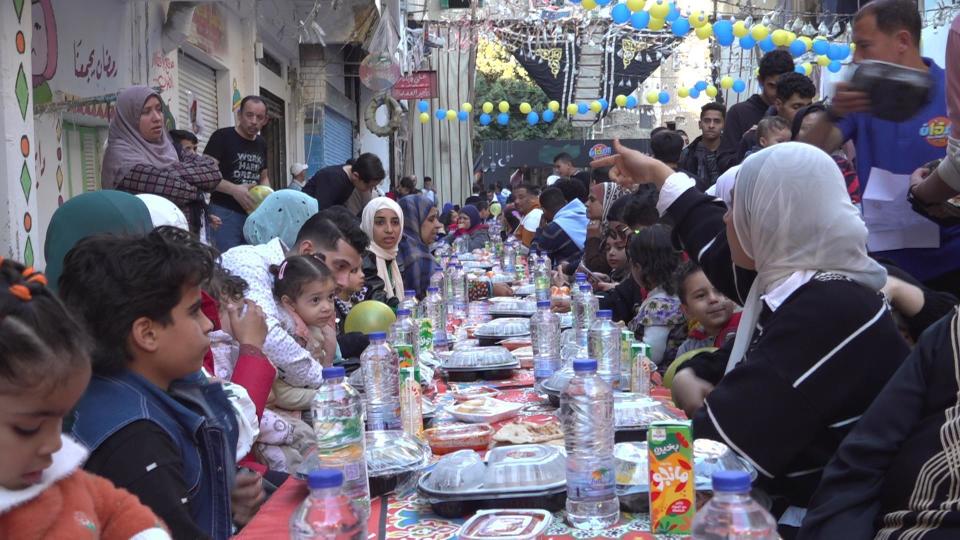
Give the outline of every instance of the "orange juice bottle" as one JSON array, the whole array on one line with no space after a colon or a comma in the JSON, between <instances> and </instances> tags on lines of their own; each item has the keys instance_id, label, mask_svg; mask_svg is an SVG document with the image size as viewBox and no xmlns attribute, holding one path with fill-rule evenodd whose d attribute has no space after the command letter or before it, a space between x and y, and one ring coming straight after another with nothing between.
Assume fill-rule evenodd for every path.
<instances>
[{"instance_id":1,"label":"orange juice bottle","mask_svg":"<svg viewBox=\"0 0 960 540\"><path fill-rule=\"evenodd\" d=\"M690 421L658 421L651 424L648 430L648 454L651 534L689 535L695 511L695 481L693 467L693 439Z\"/></svg>"}]
</instances>

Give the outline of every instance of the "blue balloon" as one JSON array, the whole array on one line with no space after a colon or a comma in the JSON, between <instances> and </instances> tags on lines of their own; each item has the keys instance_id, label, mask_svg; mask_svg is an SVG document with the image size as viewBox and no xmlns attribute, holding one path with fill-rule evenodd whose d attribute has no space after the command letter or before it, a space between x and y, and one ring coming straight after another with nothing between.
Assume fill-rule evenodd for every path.
<instances>
[{"instance_id":1,"label":"blue balloon","mask_svg":"<svg viewBox=\"0 0 960 540\"><path fill-rule=\"evenodd\" d=\"M695 83L694 88L699 92L705 91L707 89L708 85L705 81L699 81Z\"/></svg>"},{"instance_id":2,"label":"blue balloon","mask_svg":"<svg viewBox=\"0 0 960 540\"><path fill-rule=\"evenodd\" d=\"M679 18L671 23L671 30L674 35L678 37L683 37L690 32L690 24L688 20L683 18Z\"/></svg>"},{"instance_id":3,"label":"blue balloon","mask_svg":"<svg viewBox=\"0 0 960 540\"><path fill-rule=\"evenodd\" d=\"M552 110L546 109L542 114L542 118L544 122L548 123L552 122L555 118L555 114Z\"/></svg>"},{"instance_id":4,"label":"blue balloon","mask_svg":"<svg viewBox=\"0 0 960 540\"><path fill-rule=\"evenodd\" d=\"M631 16L631 12L625 3L619 3L611 9L611 17L614 23L619 24L623 24L629 21Z\"/></svg>"},{"instance_id":5,"label":"blue balloon","mask_svg":"<svg viewBox=\"0 0 960 540\"><path fill-rule=\"evenodd\" d=\"M537 124L539 122L540 118L537 112L533 111L529 112L526 117L528 124L532 126Z\"/></svg>"},{"instance_id":6,"label":"blue balloon","mask_svg":"<svg viewBox=\"0 0 960 540\"><path fill-rule=\"evenodd\" d=\"M669 103L670 99L670 97L669 93L665 91L661 91L658 95L658 102L661 104L665 104Z\"/></svg>"},{"instance_id":7,"label":"blue balloon","mask_svg":"<svg viewBox=\"0 0 960 540\"><path fill-rule=\"evenodd\" d=\"M804 42L798 39L792 42L789 47L789 51L793 57L797 57L801 56L806 53L806 46Z\"/></svg>"},{"instance_id":8,"label":"blue balloon","mask_svg":"<svg viewBox=\"0 0 960 540\"><path fill-rule=\"evenodd\" d=\"M805 68L801 65L796 65L794 71L799 74L806 75L806 73Z\"/></svg>"},{"instance_id":9,"label":"blue balloon","mask_svg":"<svg viewBox=\"0 0 960 540\"><path fill-rule=\"evenodd\" d=\"M602 7L607 5L612 1L610 0L596 0L597 5Z\"/></svg>"},{"instance_id":10,"label":"blue balloon","mask_svg":"<svg viewBox=\"0 0 960 540\"><path fill-rule=\"evenodd\" d=\"M479 118L479 121L482 126L486 126L490 124L492 121L492 119L490 115L486 113L482 113Z\"/></svg>"},{"instance_id":11,"label":"blue balloon","mask_svg":"<svg viewBox=\"0 0 960 540\"><path fill-rule=\"evenodd\" d=\"M507 113L499 113L497 117L497 120L498 124L503 125L507 125L509 122L509 114Z\"/></svg>"},{"instance_id":12,"label":"blue balloon","mask_svg":"<svg viewBox=\"0 0 960 540\"><path fill-rule=\"evenodd\" d=\"M733 84L732 88L735 93L741 93L746 90L746 83L740 79L736 79Z\"/></svg>"},{"instance_id":13,"label":"blue balloon","mask_svg":"<svg viewBox=\"0 0 960 540\"><path fill-rule=\"evenodd\" d=\"M751 35L747 35L739 39L739 43L742 48L746 50L753 49L756 45L756 41Z\"/></svg>"},{"instance_id":14,"label":"blue balloon","mask_svg":"<svg viewBox=\"0 0 960 540\"><path fill-rule=\"evenodd\" d=\"M843 60L850 56L851 52L852 52L851 48L849 44L842 44L840 45L842 54L841 58L839 58L839 60Z\"/></svg>"},{"instance_id":15,"label":"blue balloon","mask_svg":"<svg viewBox=\"0 0 960 540\"><path fill-rule=\"evenodd\" d=\"M580 115L586 114L589 110L589 106L585 103L579 103L578 106L578 114L582 114Z\"/></svg>"},{"instance_id":16,"label":"blue balloon","mask_svg":"<svg viewBox=\"0 0 960 540\"><path fill-rule=\"evenodd\" d=\"M713 24L712 29L715 36L728 35L733 36L733 26L730 21L725 19L721 19Z\"/></svg>"},{"instance_id":17,"label":"blue balloon","mask_svg":"<svg viewBox=\"0 0 960 540\"><path fill-rule=\"evenodd\" d=\"M699 97L701 92L698 88L694 87L695 88L691 88L689 93L689 97L695 99Z\"/></svg>"},{"instance_id":18,"label":"blue balloon","mask_svg":"<svg viewBox=\"0 0 960 540\"><path fill-rule=\"evenodd\" d=\"M649 12L641 10L632 14L630 21L631 24L634 28L642 30L647 28L650 18Z\"/></svg>"},{"instance_id":19,"label":"blue balloon","mask_svg":"<svg viewBox=\"0 0 960 540\"><path fill-rule=\"evenodd\" d=\"M725 47L732 45L736 37L731 33L727 34L725 33L723 34L716 34L715 38L718 44Z\"/></svg>"},{"instance_id":20,"label":"blue balloon","mask_svg":"<svg viewBox=\"0 0 960 540\"><path fill-rule=\"evenodd\" d=\"M604 111L608 109L609 107L609 103L605 98L601 98L597 100L599 102L601 106L601 110Z\"/></svg>"},{"instance_id":21,"label":"blue balloon","mask_svg":"<svg viewBox=\"0 0 960 540\"><path fill-rule=\"evenodd\" d=\"M812 44L812 50L815 54L820 55L826 55L829 50L829 43L824 39L815 39Z\"/></svg>"},{"instance_id":22,"label":"blue balloon","mask_svg":"<svg viewBox=\"0 0 960 540\"><path fill-rule=\"evenodd\" d=\"M435 113L435 117L439 120L444 120L446 117L446 110L442 109L438 109Z\"/></svg>"},{"instance_id":23,"label":"blue balloon","mask_svg":"<svg viewBox=\"0 0 960 540\"><path fill-rule=\"evenodd\" d=\"M638 101L636 97L632 95L631 95L627 97L626 107L630 109L636 108L638 104Z\"/></svg>"},{"instance_id":24,"label":"blue balloon","mask_svg":"<svg viewBox=\"0 0 960 540\"><path fill-rule=\"evenodd\" d=\"M468 120L469 119L469 115L466 111L460 110L457 115L459 121L464 122Z\"/></svg>"},{"instance_id":25,"label":"blue balloon","mask_svg":"<svg viewBox=\"0 0 960 540\"><path fill-rule=\"evenodd\" d=\"M575 4L579 4L580 2L580 0L569 0L571 4L572 3Z\"/></svg>"},{"instance_id":26,"label":"blue balloon","mask_svg":"<svg viewBox=\"0 0 960 540\"><path fill-rule=\"evenodd\" d=\"M772 37L768 35L768 36L759 42L759 46L762 51L766 53L766 52L770 52L776 49L778 47L772 42Z\"/></svg>"},{"instance_id":27,"label":"blue balloon","mask_svg":"<svg viewBox=\"0 0 960 540\"><path fill-rule=\"evenodd\" d=\"M669 3L670 9L668 14L665 19L668 22L673 22L680 18L681 14L679 10L674 3Z\"/></svg>"},{"instance_id":28,"label":"blue balloon","mask_svg":"<svg viewBox=\"0 0 960 540\"><path fill-rule=\"evenodd\" d=\"M418 109L421 113L428 112L429 110L429 104L428 102L424 100L420 100L418 103Z\"/></svg>"},{"instance_id":29,"label":"blue balloon","mask_svg":"<svg viewBox=\"0 0 960 540\"><path fill-rule=\"evenodd\" d=\"M840 45L835 43L831 43L828 48L827 55L829 59L834 60L841 60L846 57L843 54L843 50Z\"/></svg>"},{"instance_id":30,"label":"blue balloon","mask_svg":"<svg viewBox=\"0 0 960 540\"><path fill-rule=\"evenodd\" d=\"M842 70L842 65L840 61L836 60L832 60L828 66L828 70L833 73L837 73Z\"/></svg>"}]
</instances>

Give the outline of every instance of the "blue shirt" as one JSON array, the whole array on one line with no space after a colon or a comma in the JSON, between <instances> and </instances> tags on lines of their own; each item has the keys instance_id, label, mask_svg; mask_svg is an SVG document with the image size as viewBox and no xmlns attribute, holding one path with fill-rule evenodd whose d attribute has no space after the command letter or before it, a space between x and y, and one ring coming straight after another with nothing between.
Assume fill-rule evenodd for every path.
<instances>
[{"instance_id":1,"label":"blue shirt","mask_svg":"<svg viewBox=\"0 0 960 540\"><path fill-rule=\"evenodd\" d=\"M838 121L837 126L841 131L845 141L853 139L856 150L857 171L862 191L868 186L870 170L875 167L897 174L910 174L925 163L945 156L950 123L946 110L945 71L930 59L924 58L934 82L930 102L911 119L898 123L878 119L867 113L853 113ZM875 256L888 258L920 280L926 281L952 271L960 269L960 226L940 229L940 248L894 250L871 253Z\"/></svg>"}]
</instances>

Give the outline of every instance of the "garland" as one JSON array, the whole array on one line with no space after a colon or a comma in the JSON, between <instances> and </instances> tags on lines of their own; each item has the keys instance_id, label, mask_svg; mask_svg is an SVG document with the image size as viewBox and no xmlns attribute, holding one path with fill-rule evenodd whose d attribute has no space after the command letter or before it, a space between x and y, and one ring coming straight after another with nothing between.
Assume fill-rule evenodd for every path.
<instances>
[{"instance_id":1,"label":"garland","mask_svg":"<svg viewBox=\"0 0 960 540\"><path fill-rule=\"evenodd\" d=\"M390 136L400 127L402 110L400 104L392 97L384 93L373 98L367 106L364 116L365 124L368 130L373 134L381 137ZM381 105L387 105L388 120L386 125L377 124L376 113Z\"/></svg>"}]
</instances>

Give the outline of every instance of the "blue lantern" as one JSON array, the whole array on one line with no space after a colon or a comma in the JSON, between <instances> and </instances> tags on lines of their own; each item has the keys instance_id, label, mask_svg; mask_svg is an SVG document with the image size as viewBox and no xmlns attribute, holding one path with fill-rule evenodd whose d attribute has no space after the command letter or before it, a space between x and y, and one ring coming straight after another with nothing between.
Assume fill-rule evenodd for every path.
<instances>
[{"instance_id":1,"label":"blue lantern","mask_svg":"<svg viewBox=\"0 0 960 540\"><path fill-rule=\"evenodd\" d=\"M666 16L665 20L672 23L680 18L681 14L679 10L673 2L669 4L670 9L667 16Z\"/></svg>"},{"instance_id":2,"label":"blue lantern","mask_svg":"<svg viewBox=\"0 0 960 540\"><path fill-rule=\"evenodd\" d=\"M429 102L428 102L424 100L420 100L418 103L418 108L419 112L424 113L429 111Z\"/></svg>"},{"instance_id":3,"label":"blue lantern","mask_svg":"<svg viewBox=\"0 0 960 540\"><path fill-rule=\"evenodd\" d=\"M733 84L732 88L734 92L739 94L746 90L746 83L740 79L736 79Z\"/></svg>"},{"instance_id":4,"label":"blue lantern","mask_svg":"<svg viewBox=\"0 0 960 540\"><path fill-rule=\"evenodd\" d=\"M770 52L776 49L778 47L772 42L772 37L768 35L768 36L759 42L759 46L761 50L765 53Z\"/></svg>"},{"instance_id":5,"label":"blue lantern","mask_svg":"<svg viewBox=\"0 0 960 540\"><path fill-rule=\"evenodd\" d=\"M468 120L469 119L469 115L470 114L465 111L462 110L457 113L458 120L462 122L464 122Z\"/></svg>"},{"instance_id":6,"label":"blue lantern","mask_svg":"<svg viewBox=\"0 0 960 540\"><path fill-rule=\"evenodd\" d=\"M542 113L542 117L543 121L547 123L551 123L555 118L555 113L551 110L547 109Z\"/></svg>"},{"instance_id":7,"label":"blue lantern","mask_svg":"<svg viewBox=\"0 0 960 540\"><path fill-rule=\"evenodd\" d=\"M584 103L580 102L582 103L578 103L578 114L582 115L587 113L589 111L589 107L588 104Z\"/></svg>"},{"instance_id":8,"label":"blue lantern","mask_svg":"<svg viewBox=\"0 0 960 540\"><path fill-rule=\"evenodd\" d=\"M630 20L631 14L630 10L625 3L619 3L611 9L611 17L613 22L617 24L622 24L626 23Z\"/></svg>"},{"instance_id":9,"label":"blue lantern","mask_svg":"<svg viewBox=\"0 0 960 540\"><path fill-rule=\"evenodd\" d=\"M751 35L747 35L739 39L739 43L741 48L747 50L753 49L756 45L756 41Z\"/></svg>"},{"instance_id":10,"label":"blue lantern","mask_svg":"<svg viewBox=\"0 0 960 540\"><path fill-rule=\"evenodd\" d=\"M539 121L540 119L538 113L534 111L530 111L532 112L528 113L526 118L529 125L532 126L536 125Z\"/></svg>"},{"instance_id":11,"label":"blue lantern","mask_svg":"<svg viewBox=\"0 0 960 540\"><path fill-rule=\"evenodd\" d=\"M815 39L812 43L812 50L815 54L820 55L826 55L829 50L829 43L825 39L819 38L821 39Z\"/></svg>"},{"instance_id":12,"label":"blue lantern","mask_svg":"<svg viewBox=\"0 0 960 540\"><path fill-rule=\"evenodd\" d=\"M436 119L440 120L444 120L446 117L446 110L444 109L440 109L436 110L435 115Z\"/></svg>"},{"instance_id":13,"label":"blue lantern","mask_svg":"<svg viewBox=\"0 0 960 540\"><path fill-rule=\"evenodd\" d=\"M793 57L798 57L806 53L806 46L804 42L798 39L792 42L789 47L789 51Z\"/></svg>"},{"instance_id":14,"label":"blue lantern","mask_svg":"<svg viewBox=\"0 0 960 540\"><path fill-rule=\"evenodd\" d=\"M683 37L690 32L690 24L688 20L683 18L678 18L671 23L671 30L674 35L678 37Z\"/></svg>"},{"instance_id":15,"label":"blue lantern","mask_svg":"<svg viewBox=\"0 0 960 540\"><path fill-rule=\"evenodd\" d=\"M632 14L630 20L631 26L637 29L641 30L646 29L649 23L650 17L649 12L641 10Z\"/></svg>"},{"instance_id":16,"label":"blue lantern","mask_svg":"<svg viewBox=\"0 0 960 540\"><path fill-rule=\"evenodd\" d=\"M492 119L490 115L486 113L482 113L479 118L479 121L482 126L486 126L490 124L492 121Z\"/></svg>"},{"instance_id":17,"label":"blue lantern","mask_svg":"<svg viewBox=\"0 0 960 540\"><path fill-rule=\"evenodd\" d=\"M836 60L832 60L828 66L828 70L833 73L837 73L842 70L842 65L840 61Z\"/></svg>"},{"instance_id":18,"label":"blue lantern","mask_svg":"<svg viewBox=\"0 0 960 540\"><path fill-rule=\"evenodd\" d=\"M638 101L636 97L632 95L631 95L627 97L626 107L629 109L632 109L637 107L638 103Z\"/></svg>"},{"instance_id":19,"label":"blue lantern","mask_svg":"<svg viewBox=\"0 0 960 540\"><path fill-rule=\"evenodd\" d=\"M509 122L509 113L499 113L497 117L497 121L499 125L507 125Z\"/></svg>"},{"instance_id":20,"label":"blue lantern","mask_svg":"<svg viewBox=\"0 0 960 540\"><path fill-rule=\"evenodd\" d=\"M669 103L670 99L670 96L668 92L664 91L660 91L658 95L658 102L661 104L665 104Z\"/></svg>"},{"instance_id":21,"label":"blue lantern","mask_svg":"<svg viewBox=\"0 0 960 540\"><path fill-rule=\"evenodd\" d=\"M699 81L695 83L694 88L699 92L705 91L707 89L708 85L705 81Z\"/></svg>"}]
</instances>

